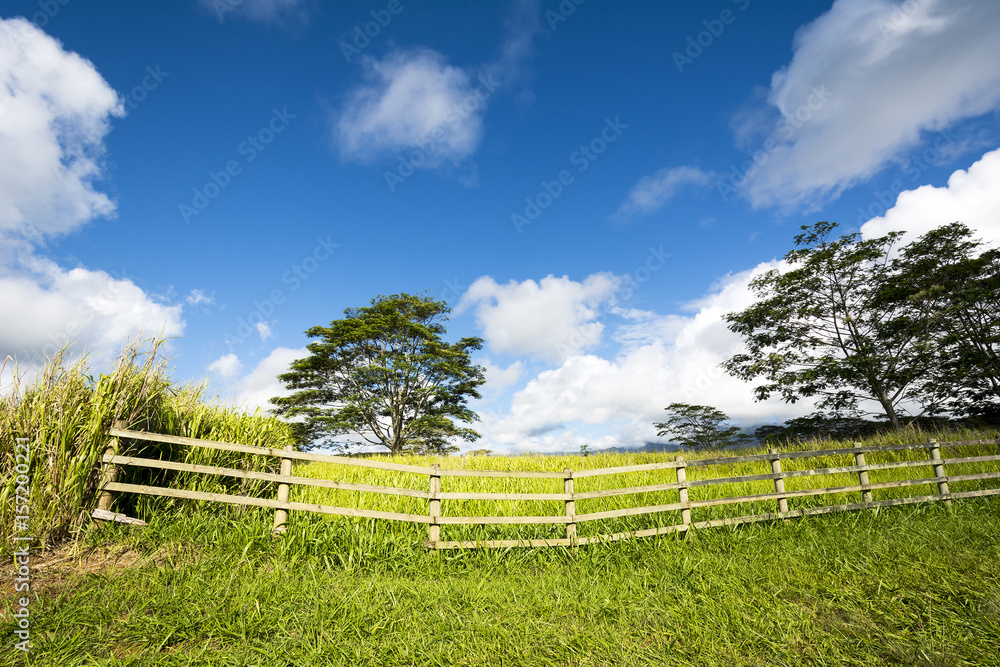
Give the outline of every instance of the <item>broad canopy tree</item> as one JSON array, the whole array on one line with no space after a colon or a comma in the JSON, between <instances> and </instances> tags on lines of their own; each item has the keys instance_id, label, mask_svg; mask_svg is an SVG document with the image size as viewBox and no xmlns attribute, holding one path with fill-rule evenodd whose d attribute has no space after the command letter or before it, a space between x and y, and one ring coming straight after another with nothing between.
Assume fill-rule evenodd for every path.
<instances>
[{"instance_id":1,"label":"broad canopy tree","mask_svg":"<svg viewBox=\"0 0 1000 667\"><path fill-rule=\"evenodd\" d=\"M727 415L714 407L681 403L672 403L666 409L669 418L664 422L654 423L660 437L670 437L672 442L676 442L687 448L707 448L718 449L728 446L750 444L753 440L752 436L742 433L737 426L724 427L723 424L729 420Z\"/></svg>"},{"instance_id":2,"label":"broad canopy tree","mask_svg":"<svg viewBox=\"0 0 1000 667\"><path fill-rule=\"evenodd\" d=\"M755 390L757 400L765 400L775 393L788 403L804 397L820 397L816 407L838 413L858 413L862 400L876 401L895 430L901 427L900 403L921 403L920 379L925 377L930 365L923 329L905 302L885 297L893 281L890 253L901 233L863 240L855 233L832 239L835 223L821 222L806 227L795 239L796 247L783 258L791 267L788 271L771 270L749 283L758 300L746 310L725 315L729 328L742 336L749 351L732 357L722 365L729 373L744 380L765 379Z\"/></svg>"},{"instance_id":3,"label":"broad canopy tree","mask_svg":"<svg viewBox=\"0 0 1000 667\"><path fill-rule=\"evenodd\" d=\"M874 401L892 427L899 429L908 408L920 415L996 413L1000 396L1000 250L984 250L960 222L938 228L897 250L900 231L867 240L854 233L833 239L834 223L819 221L794 238L797 247L784 257L789 270L771 270L749 284L758 300L747 309L724 316L730 329L742 335L748 352L735 355L722 365L730 374L745 380L764 379L755 390L758 401L776 394L789 403L805 397L820 397L816 407L843 416L861 415L862 401Z\"/></svg>"},{"instance_id":4,"label":"broad canopy tree","mask_svg":"<svg viewBox=\"0 0 1000 667\"><path fill-rule=\"evenodd\" d=\"M398 294L376 297L368 307L345 309L345 318L307 330L308 337L318 339L307 346L311 356L294 361L289 371L278 377L294 394L270 399L277 414L292 419L300 437L312 446L344 444L338 437L355 433L366 444L383 446L393 454L411 453L449 453L458 449L450 442L457 438L473 442L480 434L460 423L470 424L479 418L467 405L468 398L480 398L477 388L485 382L484 368L472 363L470 353L481 348L483 339L471 337L447 344L443 339L449 306L426 296Z\"/></svg>"}]
</instances>

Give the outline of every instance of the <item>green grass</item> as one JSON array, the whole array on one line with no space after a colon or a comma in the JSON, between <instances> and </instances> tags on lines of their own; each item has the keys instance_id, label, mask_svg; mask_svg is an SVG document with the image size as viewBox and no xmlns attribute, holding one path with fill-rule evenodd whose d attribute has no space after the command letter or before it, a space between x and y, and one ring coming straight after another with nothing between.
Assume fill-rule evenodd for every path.
<instances>
[{"instance_id":1,"label":"green grass","mask_svg":"<svg viewBox=\"0 0 1000 667\"><path fill-rule=\"evenodd\" d=\"M157 432L280 447L291 441L287 427L276 420L206 405L200 388L172 386L154 343L151 349L128 348L111 374L91 376L84 363L68 367L56 358L37 381L0 402L0 448L4 475L0 490L3 551L9 555L14 436L32 441L32 531L50 545L70 536L79 555L109 549L125 558L117 566L73 559L32 572L31 612L33 651L26 656L13 650L13 582L2 587L0 665L728 665L1000 665L1000 498L959 500L951 507L929 504L713 529L582 548L508 549L435 552L423 548L427 525L292 513L288 531L280 539L272 535L273 512L250 508L120 494L117 508L150 521L146 528L88 524L81 519L96 501L97 465L112 420ZM517 470L555 470L606 467L671 460L670 454L633 454L584 457L410 458L410 464ZM124 468L122 481L273 497L274 485ZM294 486L292 500L424 514L427 500ZM274 461L263 457L148 443L130 443L132 455L274 471ZM316 462L295 466L293 474L425 490L428 477ZM563 514L563 502L443 501L445 515ZM562 480L444 477L443 491L562 492ZM491 526L443 526L443 539L563 537L564 526ZM673 469L575 480L577 491L674 482ZM676 524L676 512L579 524L581 536ZM577 513L674 502L676 491L577 501ZM767 462L687 468L688 480L771 472ZM694 521L775 510L774 501L693 510ZM771 481L691 489L692 499L773 491ZM785 480L787 489L855 484L854 474ZM784 469L851 465L852 455L783 461ZM871 472L871 482L931 475L929 467ZM860 499L856 493L790 500L792 509ZM907 432L866 440L866 444L925 442L931 434ZM868 454L869 463L927 458L922 451ZM932 434L942 440L995 439L996 430ZM932 493L933 485L876 491L875 499ZM943 450L945 456L995 454L993 445ZM951 475L999 469L995 464L965 464L948 467ZM813 449L844 447L850 443L824 442L798 446ZM954 492L978 488L978 482L952 483ZM720 456L708 451L687 458Z\"/></svg>"},{"instance_id":2,"label":"green grass","mask_svg":"<svg viewBox=\"0 0 1000 667\"><path fill-rule=\"evenodd\" d=\"M445 468L561 471L566 468L578 470L673 461L674 454L600 454L592 456L455 457L407 457L407 463L422 466L438 464ZM429 507L426 499L295 485L291 497L292 501L425 515ZM375 485L428 490L428 476L323 462L296 465L292 470L295 475ZM444 500L441 513L446 516L551 516L564 514L563 501ZM442 477L442 492L562 493L562 479ZM478 526L444 525L441 530L443 540L540 539L565 537L564 525L487 525ZM666 469L580 478L574 481L575 492L676 483L676 471ZM680 511L579 523L578 535L587 536L641 530L679 524ZM577 500L577 514L674 503L679 499L676 490ZM930 435L914 431L865 441L869 445L927 442L932 436L942 441L997 439L996 430L964 430ZM770 479L743 483L695 487L688 492L691 500L774 493L774 483ZM768 460L730 464L686 467L688 481L703 479L771 473ZM778 508L774 500L693 509L692 520L698 522L774 512ZM787 491L823 487L849 486L859 484L856 472L830 475L787 478L784 485ZM781 461L785 471L855 465L852 453ZM791 509L860 502L859 491L789 499ZM933 477L931 466L871 471L869 482L874 483ZM873 491L874 500L937 494L936 483ZM928 460L928 451L918 450L869 453L866 461L871 464L910 460ZM943 458L997 455L996 444L941 448ZM951 476L1000 470L997 462L953 464L946 469ZM405 534L418 542L426 533L426 525L394 525L379 529L398 536ZM766 453L766 448L736 452L713 452L685 453L686 460ZM997 487L997 480L952 482L950 491L958 492ZM809 443L808 449L850 448L851 442ZM375 457L369 460L393 461L390 457ZM327 521L342 522L344 518L330 517Z\"/></svg>"},{"instance_id":3,"label":"green grass","mask_svg":"<svg viewBox=\"0 0 1000 667\"><path fill-rule=\"evenodd\" d=\"M126 568L76 576L33 604L35 650L20 664L7 646L0 653L0 664L57 665L763 665L1000 665L1000 502L957 501L952 514L939 504L692 532L688 539L664 538L570 549L428 552L402 540L388 543L367 533L376 523L362 520L300 522L298 538L275 540L269 536L270 512L200 513L185 519L161 514L143 531L112 526L86 534L85 543L126 545L146 558ZM303 542L302 523L315 522L312 543ZM0 633L9 637L12 624L0 621Z\"/></svg>"}]
</instances>

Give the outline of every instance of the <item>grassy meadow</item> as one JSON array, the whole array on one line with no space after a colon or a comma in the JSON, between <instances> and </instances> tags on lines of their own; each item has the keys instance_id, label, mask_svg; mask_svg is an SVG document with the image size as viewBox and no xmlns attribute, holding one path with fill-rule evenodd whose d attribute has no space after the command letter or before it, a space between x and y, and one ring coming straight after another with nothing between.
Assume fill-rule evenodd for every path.
<instances>
[{"instance_id":1,"label":"grassy meadow","mask_svg":"<svg viewBox=\"0 0 1000 667\"><path fill-rule=\"evenodd\" d=\"M573 471L674 461L676 454L639 453L635 454L597 454L589 456L449 457L407 457L406 463L419 466L440 465L443 469L518 470L560 471L570 467ZM427 499L305 486L292 487L291 501L413 514L427 514ZM293 475L426 491L429 483L426 475L320 462L294 464ZM565 514L563 501L442 500L442 516L556 516ZM562 479L463 477L441 476L441 492L498 493L563 493ZM547 539L566 537L563 524L487 525L444 525L441 529L442 540ZM580 537L650 529L679 524L681 519L679 510L652 514L580 522L576 527ZM675 469L663 469L586 477L573 480L575 493L677 482ZM676 489L642 493L576 500L577 515L678 502ZM944 441L996 439L997 431L968 429L930 435L913 430L866 440L865 445L889 445L926 442L933 438ZM769 460L685 467L688 481L772 473ZM775 492L772 479L690 488L690 501ZM776 500L761 501L692 509L692 521L697 522L776 512ZM785 491L858 485L857 472L826 475L785 478ZM853 453L781 460L783 471L850 466L855 464ZM788 499L790 510L861 502L861 493L855 491ZM878 483L933 477L931 466L870 471L869 482ZM874 490L874 501L938 493L936 483ZM930 459L926 449L867 453L868 464ZM942 459L999 454L997 445L941 447ZM1000 471L1000 462L973 463L947 465L949 476ZM683 456L688 463L701 459L767 453L766 447L735 451L684 452ZM951 482L950 491L958 492L997 487L997 479ZM426 526L394 524L379 530L413 534L415 539L426 539ZM852 447L849 441L820 441L782 449L835 449ZM366 460L398 462L390 457L373 457ZM325 515L330 522L346 519Z\"/></svg>"},{"instance_id":2,"label":"grassy meadow","mask_svg":"<svg viewBox=\"0 0 1000 667\"><path fill-rule=\"evenodd\" d=\"M15 436L31 441L31 531L38 537L31 558L31 652L14 650L14 578L4 579L0 599L0 665L234 665L1000 665L1000 498L979 498L881 509L711 529L571 549L562 547L432 551L423 547L427 525L292 512L286 534L273 535L273 510L120 494L116 509L150 522L146 528L92 523L86 516L96 504L98 463L110 424L117 419L136 429L275 447L291 442L287 427L275 419L208 405L199 387L175 387L154 346L129 348L107 376L55 360L37 380L0 402L3 548L10 555ZM593 456L407 457L405 464L508 470L576 470L673 460L672 453ZM273 498L274 484L123 468L121 481ZM427 499L295 486L291 500L425 515ZM276 472L276 462L263 457L150 443L131 443L130 454ZM427 476L327 463L300 463L294 475L427 490ZM442 501L444 516L561 515L563 501ZM441 478L443 492L562 492L562 479ZM444 526L441 539L516 539L564 537L564 525ZM576 492L675 482L670 469L576 479ZM678 523L678 512L578 523L580 536L636 530ZM676 502L677 490L577 501L577 514ZM688 480L770 473L768 461L687 467ZM998 438L997 430L930 434L912 431L865 440L869 444ZM776 511L772 500L692 510L693 521ZM773 492L773 481L692 488L691 499ZM786 479L786 489L857 484L855 473ZM782 461L784 470L852 465L852 454ZM791 509L859 501L860 492L790 499ZM931 476L930 466L871 472L871 483ZM874 491L875 500L936 492L934 484ZM867 454L868 463L927 458L926 450ZM995 445L941 449L944 457L997 454ZM999 469L1000 464L950 464L951 476ZM851 446L845 442L815 442L795 447L815 450ZM951 483L953 492L989 486L990 481ZM685 459L723 457L736 452L685 452Z\"/></svg>"}]
</instances>

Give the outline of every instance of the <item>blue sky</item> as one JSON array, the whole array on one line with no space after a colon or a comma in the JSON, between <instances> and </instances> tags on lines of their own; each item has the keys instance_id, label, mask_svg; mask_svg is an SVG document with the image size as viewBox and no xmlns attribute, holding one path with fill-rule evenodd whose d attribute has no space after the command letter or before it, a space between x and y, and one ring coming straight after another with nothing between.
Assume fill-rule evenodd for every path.
<instances>
[{"instance_id":1,"label":"blue sky","mask_svg":"<svg viewBox=\"0 0 1000 667\"><path fill-rule=\"evenodd\" d=\"M405 0L327 3L302 0L192 0L138 3L6 2L0 16L0 163L0 358L10 354L30 370L67 338L102 361L138 332L168 335L175 380L208 381L212 395L254 408L281 389L273 377L303 353L304 331L380 294L426 291L454 306L449 335L486 338L480 361L489 369L478 446L504 452L631 446L657 439L652 424L672 400L716 405L745 427L805 414L811 406L753 402L751 387L721 374L717 364L740 348L720 316L750 304L746 284L754 272L776 265L801 225L827 219L869 236L896 229L917 233L960 218L989 240L1000 240L999 190L1000 5L985 0L624 2L588 0L456 3Z\"/></svg>"}]
</instances>

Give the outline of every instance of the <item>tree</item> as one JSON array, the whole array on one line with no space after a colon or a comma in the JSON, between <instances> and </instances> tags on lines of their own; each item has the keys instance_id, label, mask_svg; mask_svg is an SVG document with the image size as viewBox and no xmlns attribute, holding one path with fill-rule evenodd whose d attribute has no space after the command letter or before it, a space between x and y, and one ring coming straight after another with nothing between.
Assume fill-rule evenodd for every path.
<instances>
[{"instance_id":1,"label":"tree","mask_svg":"<svg viewBox=\"0 0 1000 667\"><path fill-rule=\"evenodd\" d=\"M470 352L482 348L481 338L464 338L452 345L443 341L448 305L425 296L399 294L374 298L368 307L345 309L346 317L305 331L310 338L318 339L306 346L312 355L292 363L290 371L278 377L294 394L270 399L278 414L292 419L299 436L312 446L343 443L332 439L353 432L366 444L385 446L394 455L410 452L429 453L449 453L458 449L449 443L454 437L473 442L480 434L455 422L477 422L478 416L467 407L467 398L480 398L477 388L485 382L484 368L471 363Z\"/></svg>"},{"instance_id":2,"label":"tree","mask_svg":"<svg viewBox=\"0 0 1000 667\"><path fill-rule=\"evenodd\" d=\"M896 279L886 296L910 308L912 318L925 323L926 350L933 355L935 363L925 379L925 392L933 397L935 411L970 416L1000 413L1000 250L984 249L982 243L972 239L972 231L962 223L956 222L930 231L902 249L900 255L892 261Z\"/></svg>"},{"instance_id":3,"label":"tree","mask_svg":"<svg viewBox=\"0 0 1000 667\"><path fill-rule=\"evenodd\" d=\"M890 254L901 232L894 232L876 239L860 240L858 233L831 239L836 223L818 222L795 237L796 248L785 256L789 271L771 270L749 284L758 300L746 310L725 315L730 330L742 335L748 349L723 363L728 373L747 381L763 378L765 382L754 389L757 400L765 400L775 393L788 403L804 397L820 397L816 407L840 414L860 414L862 401L870 400L878 403L893 429L900 429L901 404L923 404L924 411L932 410L921 382L932 364L927 348L926 325L905 302L887 296L894 285Z\"/></svg>"},{"instance_id":4,"label":"tree","mask_svg":"<svg viewBox=\"0 0 1000 667\"><path fill-rule=\"evenodd\" d=\"M665 409L668 413L667 422L653 423L658 429L657 435L661 437L665 436L685 447L694 448L720 448L732 445L749 444L754 438L740 432L739 428L735 426L724 428L720 425L729 420L728 416L721 411L710 406L694 405L682 403L672 403Z\"/></svg>"}]
</instances>

